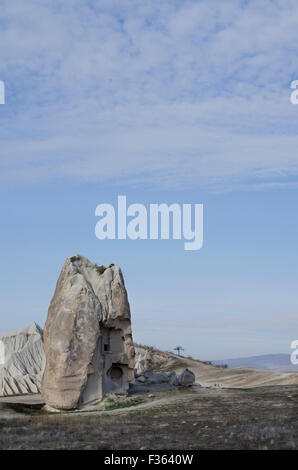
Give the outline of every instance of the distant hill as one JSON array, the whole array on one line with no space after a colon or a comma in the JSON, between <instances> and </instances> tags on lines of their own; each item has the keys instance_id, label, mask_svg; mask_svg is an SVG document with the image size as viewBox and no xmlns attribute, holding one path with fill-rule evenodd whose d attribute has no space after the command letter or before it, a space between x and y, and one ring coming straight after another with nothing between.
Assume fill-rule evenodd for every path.
<instances>
[{"instance_id":1,"label":"distant hill","mask_svg":"<svg viewBox=\"0 0 298 470\"><path fill-rule=\"evenodd\" d=\"M223 360L214 360L210 362L215 365L226 365L230 368L241 367L252 367L252 368L270 371L281 371L298 372L298 365L292 365L290 358L290 354L281 353L283 354L271 354L256 356L240 358L236 358Z\"/></svg>"}]
</instances>

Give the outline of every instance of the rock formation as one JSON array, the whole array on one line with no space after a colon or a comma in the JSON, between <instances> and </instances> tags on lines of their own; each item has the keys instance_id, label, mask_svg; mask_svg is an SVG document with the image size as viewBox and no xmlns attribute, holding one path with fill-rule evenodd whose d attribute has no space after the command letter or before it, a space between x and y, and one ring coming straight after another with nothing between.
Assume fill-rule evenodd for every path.
<instances>
[{"instance_id":1,"label":"rock formation","mask_svg":"<svg viewBox=\"0 0 298 470\"><path fill-rule=\"evenodd\" d=\"M136 345L135 346L135 369L137 374L140 375L144 372L153 368L153 366L152 353L150 349L143 348Z\"/></svg>"},{"instance_id":2,"label":"rock formation","mask_svg":"<svg viewBox=\"0 0 298 470\"><path fill-rule=\"evenodd\" d=\"M0 335L0 396L15 395L40 392L41 381L45 363L45 359L43 346L42 329L35 323L33 323L23 329Z\"/></svg>"},{"instance_id":3,"label":"rock formation","mask_svg":"<svg viewBox=\"0 0 298 470\"><path fill-rule=\"evenodd\" d=\"M183 370L178 378L179 384L179 385L183 386L188 387L193 385L195 381L195 377L194 373L190 370L186 368L186 369Z\"/></svg>"},{"instance_id":4,"label":"rock formation","mask_svg":"<svg viewBox=\"0 0 298 470\"><path fill-rule=\"evenodd\" d=\"M135 372L135 377L131 384L132 385L157 385L166 383L171 385L174 387L180 386L187 387L192 386L195 382L195 376L192 371L188 369L184 369L178 378L175 371L167 372L162 371L158 372L154 372L153 370L147 370L140 375Z\"/></svg>"},{"instance_id":5,"label":"rock formation","mask_svg":"<svg viewBox=\"0 0 298 470\"><path fill-rule=\"evenodd\" d=\"M67 259L58 280L55 293L50 305L44 333L44 340L46 360L46 365L42 383L42 393L47 404L51 407L58 409L75 409L86 403L101 399L107 392L123 393L127 391L130 381L134 376L134 349L131 330L130 310L123 278L120 268L114 265L108 267L93 265L89 260L79 255Z\"/></svg>"}]
</instances>

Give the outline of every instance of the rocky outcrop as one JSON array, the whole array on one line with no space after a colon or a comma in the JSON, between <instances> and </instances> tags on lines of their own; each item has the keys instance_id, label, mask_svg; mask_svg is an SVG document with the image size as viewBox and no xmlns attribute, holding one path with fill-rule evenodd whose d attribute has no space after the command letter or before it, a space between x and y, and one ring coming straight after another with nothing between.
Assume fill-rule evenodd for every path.
<instances>
[{"instance_id":1,"label":"rocky outcrop","mask_svg":"<svg viewBox=\"0 0 298 470\"><path fill-rule=\"evenodd\" d=\"M135 344L135 369L137 374L141 375L143 372L151 369L153 365L152 358L152 353L150 349L145 349L147 348L136 346Z\"/></svg>"},{"instance_id":2,"label":"rocky outcrop","mask_svg":"<svg viewBox=\"0 0 298 470\"><path fill-rule=\"evenodd\" d=\"M47 404L51 407L58 409L74 409L86 403L100 399L108 392L125 393L128 388L129 381L134 377L134 349L131 330L130 309L121 269L113 264L107 267L95 265L82 256L76 255L66 260L58 280L55 293L50 305L44 333L46 364L42 385L42 392Z\"/></svg>"},{"instance_id":3,"label":"rocky outcrop","mask_svg":"<svg viewBox=\"0 0 298 470\"><path fill-rule=\"evenodd\" d=\"M164 351L148 346L140 345L135 343L135 366L137 374L140 375L147 370L161 371L180 370L186 366L187 359L182 356L178 356L168 351Z\"/></svg>"},{"instance_id":4,"label":"rocky outcrop","mask_svg":"<svg viewBox=\"0 0 298 470\"><path fill-rule=\"evenodd\" d=\"M187 368L182 370L178 378L174 369L181 371L181 365L185 363L185 359L171 353L154 349L152 347L135 345L135 379L132 384L137 386L141 384L146 385L154 385L164 383L168 383L173 386L183 386L187 387L193 385L195 382L195 376L193 372ZM167 372L167 370L172 370L172 372Z\"/></svg>"},{"instance_id":5,"label":"rocky outcrop","mask_svg":"<svg viewBox=\"0 0 298 470\"><path fill-rule=\"evenodd\" d=\"M175 387L179 385L177 376L175 372L156 372L151 370L147 370L140 374L135 373L135 377L130 383L130 394L143 393L159 392L163 391L164 392L175 389Z\"/></svg>"},{"instance_id":6,"label":"rocky outcrop","mask_svg":"<svg viewBox=\"0 0 298 470\"><path fill-rule=\"evenodd\" d=\"M175 371L169 372L155 372L151 370L148 370L139 375L136 372L134 380L131 383L132 386L137 385L158 385L166 383L174 387L179 386L189 387L195 383L195 377L193 372L188 369L184 369L178 378Z\"/></svg>"},{"instance_id":7,"label":"rocky outcrop","mask_svg":"<svg viewBox=\"0 0 298 470\"><path fill-rule=\"evenodd\" d=\"M168 383L169 381L170 374L169 373L161 372L153 372L152 370L148 370L141 375L136 377L136 382L139 382L149 384L153 384Z\"/></svg>"},{"instance_id":8,"label":"rocky outcrop","mask_svg":"<svg viewBox=\"0 0 298 470\"><path fill-rule=\"evenodd\" d=\"M45 363L45 359L43 346L42 329L36 323L32 323L23 329L0 335L0 396L4 396L34 393L40 393L41 381Z\"/></svg>"},{"instance_id":9,"label":"rocky outcrop","mask_svg":"<svg viewBox=\"0 0 298 470\"><path fill-rule=\"evenodd\" d=\"M186 368L187 369L184 369L178 378L179 384L179 385L183 386L188 387L193 385L195 381L195 376L193 372Z\"/></svg>"}]
</instances>

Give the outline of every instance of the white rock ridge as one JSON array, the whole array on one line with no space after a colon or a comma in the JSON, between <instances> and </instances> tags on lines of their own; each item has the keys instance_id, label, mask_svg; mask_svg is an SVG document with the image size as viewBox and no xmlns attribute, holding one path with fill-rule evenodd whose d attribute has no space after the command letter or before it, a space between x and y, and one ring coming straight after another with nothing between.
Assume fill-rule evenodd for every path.
<instances>
[{"instance_id":1,"label":"white rock ridge","mask_svg":"<svg viewBox=\"0 0 298 470\"><path fill-rule=\"evenodd\" d=\"M18 395L22 394L39 393L40 391L42 377L45 365L45 359L43 343L43 333L41 328L36 323L32 323L26 327L12 332L0 334L0 396Z\"/></svg>"}]
</instances>

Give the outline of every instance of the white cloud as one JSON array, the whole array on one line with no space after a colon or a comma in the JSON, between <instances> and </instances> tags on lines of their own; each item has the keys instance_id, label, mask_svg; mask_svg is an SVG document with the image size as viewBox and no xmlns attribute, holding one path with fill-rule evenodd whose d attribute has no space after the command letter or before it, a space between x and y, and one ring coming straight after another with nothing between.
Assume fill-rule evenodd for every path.
<instances>
[{"instance_id":1,"label":"white cloud","mask_svg":"<svg viewBox=\"0 0 298 470\"><path fill-rule=\"evenodd\" d=\"M100 1L90 6L82 0L64 3L40 0L14 1L3 0L0 21L2 29L0 45L0 78L6 80L7 104L0 109L1 129L0 168L2 181L25 181L61 177L87 181L116 180L120 178L136 181L151 180L169 185L200 184L212 189L238 187L263 187L292 185L298 174L297 140L298 108L290 104L290 83L298 72L298 60L294 45L298 23L295 2L280 2L234 1L229 3L201 1L172 2Z\"/></svg>"}]
</instances>

